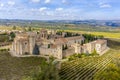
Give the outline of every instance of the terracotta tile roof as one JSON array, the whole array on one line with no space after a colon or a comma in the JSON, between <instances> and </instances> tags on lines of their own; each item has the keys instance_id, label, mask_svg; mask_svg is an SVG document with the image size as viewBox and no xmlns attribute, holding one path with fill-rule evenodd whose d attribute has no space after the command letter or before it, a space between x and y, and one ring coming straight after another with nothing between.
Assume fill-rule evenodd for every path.
<instances>
[{"instance_id":1,"label":"terracotta tile roof","mask_svg":"<svg viewBox=\"0 0 120 80\"><path fill-rule=\"evenodd\" d=\"M96 43L101 44L103 44L107 42L107 40L102 40L98 39L100 40L96 40Z\"/></svg>"},{"instance_id":2,"label":"terracotta tile roof","mask_svg":"<svg viewBox=\"0 0 120 80\"><path fill-rule=\"evenodd\" d=\"M47 32L47 30L43 28L43 29L40 30L40 32Z\"/></svg>"},{"instance_id":3,"label":"terracotta tile roof","mask_svg":"<svg viewBox=\"0 0 120 80\"><path fill-rule=\"evenodd\" d=\"M73 36L75 37L71 37L65 38L69 41L70 40L82 39L84 39L84 37L80 36Z\"/></svg>"},{"instance_id":4,"label":"terracotta tile roof","mask_svg":"<svg viewBox=\"0 0 120 80\"><path fill-rule=\"evenodd\" d=\"M107 40L103 40L100 39L90 42L90 44L94 44L98 43L99 44L103 44L107 42ZM89 43L88 42L88 44L89 44Z\"/></svg>"},{"instance_id":5,"label":"terracotta tile roof","mask_svg":"<svg viewBox=\"0 0 120 80\"><path fill-rule=\"evenodd\" d=\"M81 36L76 36L74 37L62 38L55 39L55 44L64 44L71 40L81 39L85 39Z\"/></svg>"},{"instance_id":6,"label":"terracotta tile roof","mask_svg":"<svg viewBox=\"0 0 120 80\"><path fill-rule=\"evenodd\" d=\"M65 38L58 38L60 39L55 39L55 44L64 44L68 42Z\"/></svg>"},{"instance_id":7,"label":"terracotta tile roof","mask_svg":"<svg viewBox=\"0 0 120 80\"><path fill-rule=\"evenodd\" d=\"M15 35L18 37L23 37L34 36L37 34L33 32L25 32L23 33L19 33Z\"/></svg>"},{"instance_id":8,"label":"terracotta tile roof","mask_svg":"<svg viewBox=\"0 0 120 80\"><path fill-rule=\"evenodd\" d=\"M65 43L67 43L67 40L65 38L61 38L59 39Z\"/></svg>"},{"instance_id":9,"label":"terracotta tile roof","mask_svg":"<svg viewBox=\"0 0 120 80\"><path fill-rule=\"evenodd\" d=\"M26 34L29 36L34 36L38 34L34 32L33 32L27 32Z\"/></svg>"},{"instance_id":10,"label":"terracotta tile roof","mask_svg":"<svg viewBox=\"0 0 120 80\"><path fill-rule=\"evenodd\" d=\"M28 37L28 34L24 33L20 33L22 34L18 34L15 36L20 37Z\"/></svg>"},{"instance_id":11,"label":"terracotta tile roof","mask_svg":"<svg viewBox=\"0 0 120 80\"><path fill-rule=\"evenodd\" d=\"M28 39L26 38L22 38L17 41L19 41L23 42L24 41L28 41Z\"/></svg>"},{"instance_id":12,"label":"terracotta tile roof","mask_svg":"<svg viewBox=\"0 0 120 80\"><path fill-rule=\"evenodd\" d=\"M43 42L43 40L41 39L36 39L36 42Z\"/></svg>"},{"instance_id":13,"label":"terracotta tile roof","mask_svg":"<svg viewBox=\"0 0 120 80\"><path fill-rule=\"evenodd\" d=\"M57 45L52 44L51 46L50 44L50 48L57 48Z\"/></svg>"}]
</instances>

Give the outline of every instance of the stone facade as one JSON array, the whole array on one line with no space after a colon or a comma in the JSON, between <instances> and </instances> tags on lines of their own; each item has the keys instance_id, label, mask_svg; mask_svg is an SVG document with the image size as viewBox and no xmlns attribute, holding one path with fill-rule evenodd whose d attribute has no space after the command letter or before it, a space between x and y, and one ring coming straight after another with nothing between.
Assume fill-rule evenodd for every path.
<instances>
[{"instance_id":1,"label":"stone facade","mask_svg":"<svg viewBox=\"0 0 120 80\"><path fill-rule=\"evenodd\" d=\"M107 46L107 40L102 40L98 39L100 40L96 40L94 41L89 43L83 44L83 46L78 45L80 44L75 44L75 53L85 53L89 54L93 52L95 49L97 53L100 54L105 51L108 47Z\"/></svg>"},{"instance_id":2,"label":"stone facade","mask_svg":"<svg viewBox=\"0 0 120 80\"><path fill-rule=\"evenodd\" d=\"M82 47L81 44L84 40L84 37L82 35L78 36L69 37L65 37L62 35L58 35L57 36L56 31L48 31L50 32L46 31L48 30L42 29L39 34L32 32L19 33L14 40L13 44L12 45L11 51L14 52L15 55L33 55L38 54L36 55L50 56L57 57L55 58L62 59L64 57L66 57L76 53L91 53L95 48L96 50L99 54L107 48L107 41L105 40L97 40L86 44L85 43ZM64 33L65 35L65 32Z\"/></svg>"},{"instance_id":3,"label":"stone facade","mask_svg":"<svg viewBox=\"0 0 120 80\"><path fill-rule=\"evenodd\" d=\"M33 54L33 50L35 46L35 34L31 33L27 33L29 34L17 34L15 40L14 38L14 42L12 44L12 49L11 50L15 52L15 54L23 55L26 54Z\"/></svg>"},{"instance_id":4,"label":"stone facade","mask_svg":"<svg viewBox=\"0 0 120 80\"><path fill-rule=\"evenodd\" d=\"M59 45L54 48L49 48L41 47L39 48L40 52L40 55L47 56L53 56L59 59L62 59L62 45Z\"/></svg>"}]
</instances>

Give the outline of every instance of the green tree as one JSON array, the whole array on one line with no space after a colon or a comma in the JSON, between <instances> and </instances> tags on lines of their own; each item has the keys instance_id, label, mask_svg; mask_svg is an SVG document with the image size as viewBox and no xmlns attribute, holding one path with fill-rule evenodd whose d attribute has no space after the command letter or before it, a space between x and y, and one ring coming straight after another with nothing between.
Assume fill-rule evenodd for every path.
<instances>
[{"instance_id":1,"label":"green tree","mask_svg":"<svg viewBox=\"0 0 120 80\"><path fill-rule=\"evenodd\" d=\"M12 26L14 27L11 29L16 30L16 26Z\"/></svg>"},{"instance_id":2,"label":"green tree","mask_svg":"<svg viewBox=\"0 0 120 80\"><path fill-rule=\"evenodd\" d=\"M98 37L99 39L103 39L105 37L103 35L99 35Z\"/></svg>"},{"instance_id":3,"label":"green tree","mask_svg":"<svg viewBox=\"0 0 120 80\"><path fill-rule=\"evenodd\" d=\"M91 54L94 55L98 55L97 51L96 50L95 48Z\"/></svg>"},{"instance_id":4,"label":"green tree","mask_svg":"<svg viewBox=\"0 0 120 80\"><path fill-rule=\"evenodd\" d=\"M24 27L21 28L23 29L21 30L26 31L26 28Z\"/></svg>"},{"instance_id":5,"label":"green tree","mask_svg":"<svg viewBox=\"0 0 120 80\"><path fill-rule=\"evenodd\" d=\"M44 61L38 69L33 72L32 73L30 76L22 78L24 79L22 80L59 80L58 70L52 62L52 60L48 63Z\"/></svg>"},{"instance_id":6,"label":"green tree","mask_svg":"<svg viewBox=\"0 0 120 80\"><path fill-rule=\"evenodd\" d=\"M30 27L29 26L28 31L32 31L32 28Z\"/></svg>"},{"instance_id":7,"label":"green tree","mask_svg":"<svg viewBox=\"0 0 120 80\"><path fill-rule=\"evenodd\" d=\"M90 41L87 39L85 39L85 43L88 43Z\"/></svg>"},{"instance_id":8,"label":"green tree","mask_svg":"<svg viewBox=\"0 0 120 80\"><path fill-rule=\"evenodd\" d=\"M7 35L0 35L0 42L5 42L9 41L9 36Z\"/></svg>"},{"instance_id":9,"label":"green tree","mask_svg":"<svg viewBox=\"0 0 120 80\"><path fill-rule=\"evenodd\" d=\"M15 38L15 34L16 33L12 32L11 31L10 36L12 39Z\"/></svg>"}]
</instances>

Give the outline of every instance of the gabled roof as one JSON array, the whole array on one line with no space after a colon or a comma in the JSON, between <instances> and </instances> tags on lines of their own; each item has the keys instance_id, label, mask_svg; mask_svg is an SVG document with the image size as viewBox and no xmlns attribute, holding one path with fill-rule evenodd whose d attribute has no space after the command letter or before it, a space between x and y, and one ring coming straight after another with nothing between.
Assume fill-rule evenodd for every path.
<instances>
[{"instance_id":1,"label":"gabled roof","mask_svg":"<svg viewBox=\"0 0 120 80\"><path fill-rule=\"evenodd\" d=\"M85 43L88 44L103 44L107 42L107 40L98 39L98 40L93 41L89 43Z\"/></svg>"},{"instance_id":2,"label":"gabled roof","mask_svg":"<svg viewBox=\"0 0 120 80\"><path fill-rule=\"evenodd\" d=\"M103 44L107 42L107 40L102 40L98 39L97 41L96 39L96 43L101 44Z\"/></svg>"},{"instance_id":3,"label":"gabled roof","mask_svg":"<svg viewBox=\"0 0 120 80\"><path fill-rule=\"evenodd\" d=\"M17 40L21 42L28 41L28 39L26 38L20 38L22 39Z\"/></svg>"},{"instance_id":4,"label":"gabled roof","mask_svg":"<svg viewBox=\"0 0 120 80\"><path fill-rule=\"evenodd\" d=\"M80 39L84 39L84 37L82 36L72 36L74 37L70 37L64 38L69 41L70 40L75 40Z\"/></svg>"},{"instance_id":5,"label":"gabled roof","mask_svg":"<svg viewBox=\"0 0 120 80\"><path fill-rule=\"evenodd\" d=\"M65 38L57 38L59 39L55 39L55 44L64 44L68 42Z\"/></svg>"},{"instance_id":6,"label":"gabled roof","mask_svg":"<svg viewBox=\"0 0 120 80\"><path fill-rule=\"evenodd\" d=\"M47 30L43 28L43 29L40 30L40 32L47 32Z\"/></svg>"},{"instance_id":7,"label":"gabled roof","mask_svg":"<svg viewBox=\"0 0 120 80\"><path fill-rule=\"evenodd\" d=\"M50 44L50 48L57 48L57 45L52 44L51 46Z\"/></svg>"},{"instance_id":8,"label":"gabled roof","mask_svg":"<svg viewBox=\"0 0 120 80\"><path fill-rule=\"evenodd\" d=\"M62 38L55 39L55 44L64 44L68 42L68 41L80 39L84 39L84 37L80 36L74 36L74 37Z\"/></svg>"}]
</instances>

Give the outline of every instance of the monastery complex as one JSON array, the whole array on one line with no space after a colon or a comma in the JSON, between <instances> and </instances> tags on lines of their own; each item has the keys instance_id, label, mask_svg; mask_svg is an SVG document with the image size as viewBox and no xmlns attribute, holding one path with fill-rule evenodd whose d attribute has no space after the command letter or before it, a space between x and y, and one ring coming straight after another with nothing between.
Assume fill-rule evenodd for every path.
<instances>
[{"instance_id":1,"label":"monastery complex","mask_svg":"<svg viewBox=\"0 0 120 80\"><path fill-rule=\"evenodd\" d=\"M17 33L13 43L12 44L11 52L13 52L15 56L16 55L37 55L48 56L52 56L58 59L64 59L62 58L67 57L74 54L82 54L80 53L90 54L94 51L92 50L96 50L97 53L101 55L101 53L102 55L107 48L108 48L107 45L107 40L105 40L99 39L85 44L81 44L85 41L85 38L81 35L69 37L65 37L66 32L62 32L61 36L60 34L59 36L55 30L51 30L41 29L39 33L31 32L27 32Z\"/></svg>"}]
</instances>

